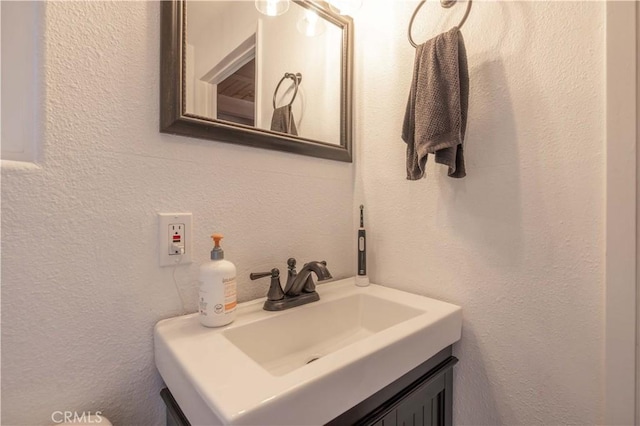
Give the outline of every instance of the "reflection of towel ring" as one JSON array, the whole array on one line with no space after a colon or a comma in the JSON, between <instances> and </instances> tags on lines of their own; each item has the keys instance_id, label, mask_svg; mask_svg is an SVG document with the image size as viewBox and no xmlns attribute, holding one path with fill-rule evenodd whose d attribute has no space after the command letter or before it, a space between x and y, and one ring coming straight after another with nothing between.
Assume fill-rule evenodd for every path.
<instances>
[{"instance_id":1,"label":"reflection of towel ring","mask_svg":"<svg viewBox=\"0 0 640 426\"><path fill-rule=\"evenodd\" d=\"M280 86L285 79L290 78L294 80L295 86L295 90L292 98L290 102L287 106L291 106L295 100L302 77L301 73L285 73L281 80L279 82L275 90L273 97L273 108L276 109L276 97Z\"/></svg>"},{"instance_id":2,"label":"reflection of towel ring","mask_svg":"<svg viewBox=\"0 0 640 426\"><path fill-rule=\"evenodd\" d=\"M411 32L414 20L419 10L426 1L427 0L422 0L418 5L413 14L410 20L408 28L408 38L411 45L415 48L419 47L418 46L412 37ZM467 7L464 15L460 22L457 26L460 30L464 24L470 12L472 4L472 0L467 0ZM456 0L440 0L442 8L449 8L453 6L456 2Z\"/></svg>"}]
</instances>

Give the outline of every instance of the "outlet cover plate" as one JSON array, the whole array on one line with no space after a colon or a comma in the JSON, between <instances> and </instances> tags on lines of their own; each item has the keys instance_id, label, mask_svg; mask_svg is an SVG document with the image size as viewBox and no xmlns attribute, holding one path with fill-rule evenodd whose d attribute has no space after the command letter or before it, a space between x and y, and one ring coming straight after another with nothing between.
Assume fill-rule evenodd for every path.
<instances>
[{"instance_id":1,"label":"outlet cover plate","mask_svg":"<svg viewBox=\"0 0 640 426\"><path fill-rule=\"evenodd\" d=\"M158 213L158 220L159 226L158 230L159 242L158 249L160 266L172 266L180 264L187 264L192 262L192 213ZM183 227L181 245L184 249L184 254L173 254L172 246L173 244L171 228L180 225Z\"/></svg>"}]
</instances>

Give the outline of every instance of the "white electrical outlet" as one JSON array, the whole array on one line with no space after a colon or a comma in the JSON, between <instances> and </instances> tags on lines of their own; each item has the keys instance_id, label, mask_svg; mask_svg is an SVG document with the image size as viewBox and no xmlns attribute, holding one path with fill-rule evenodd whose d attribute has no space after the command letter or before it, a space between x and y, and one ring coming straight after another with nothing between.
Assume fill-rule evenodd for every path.
<instances>
[{"instance_id":1,"label":"white electrical outlet","mask_svg":"<svg viewBox=\"0 0 640 426\"><path fill-rule=\"evenodd\" d=\"M178 264L192 263L191 247L192 233L192 213L158 213L159 231L159 258L160 266L170 266Z\"/></svg>"},{"instance_id":2,"label":"white electrical outlet","mask_svg":"<svg viewBox=\"0 0 640 426\"><path fill-rule=\"evenodd\" d=\"M168 230L169 245L168 254L171 255L183 255L185 252L185 223L171 223Z\"/></svg>"}]
</instances>

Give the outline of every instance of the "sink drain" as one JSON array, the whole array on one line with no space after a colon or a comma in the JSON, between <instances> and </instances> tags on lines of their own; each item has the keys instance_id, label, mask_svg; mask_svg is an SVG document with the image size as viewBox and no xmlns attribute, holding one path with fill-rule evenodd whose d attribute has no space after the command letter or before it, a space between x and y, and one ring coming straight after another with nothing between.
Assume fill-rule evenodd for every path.
<instances>
[{"instance_id":1,"label":"sink drain","mask_svg":"<svg viewBox=\"0 0 640 426\"><path fill-rule=\"evenodd\" d=\"M321 357L317 356L319 357L313 357L305 363L308 364L309 364L319 359Z\"/></svg>"}]
</instances>

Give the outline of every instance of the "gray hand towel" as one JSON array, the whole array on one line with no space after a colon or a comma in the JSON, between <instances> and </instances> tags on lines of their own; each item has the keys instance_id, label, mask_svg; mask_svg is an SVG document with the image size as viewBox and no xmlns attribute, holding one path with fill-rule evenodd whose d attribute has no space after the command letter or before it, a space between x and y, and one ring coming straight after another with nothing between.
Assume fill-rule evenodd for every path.
<instances>
[{"instance_id":1,"label":"gray hand towel","mask_svg":"<svg viewBox=\"0 0 640 426\"><path fill-rule=\"evenodd\" d=\"M272 117L271 126L271 130L279 132L286 133L297 136L297 131L295 123L293 117L290 104L285 106L279 107L274 110Z\"/></svg>"},{"instance_id":2,"label":"gray hand towel","mask_svg":"<svg viewBox=\"0 0 640 426\"><path fill-rule=\"evenodd\" d=\"M449 31L439 35L417 47L416 52L413 77L403 125L402 138L407 145L407 180L417 180L424 176L428 153L435 153L437 163L449 166L448 175L455 178L463 178L466 174L464 162L463 144L466 127L469 90L469 79L466 54L463 38L458 28L454 27Z\"/></svg>"}]
</instances>

